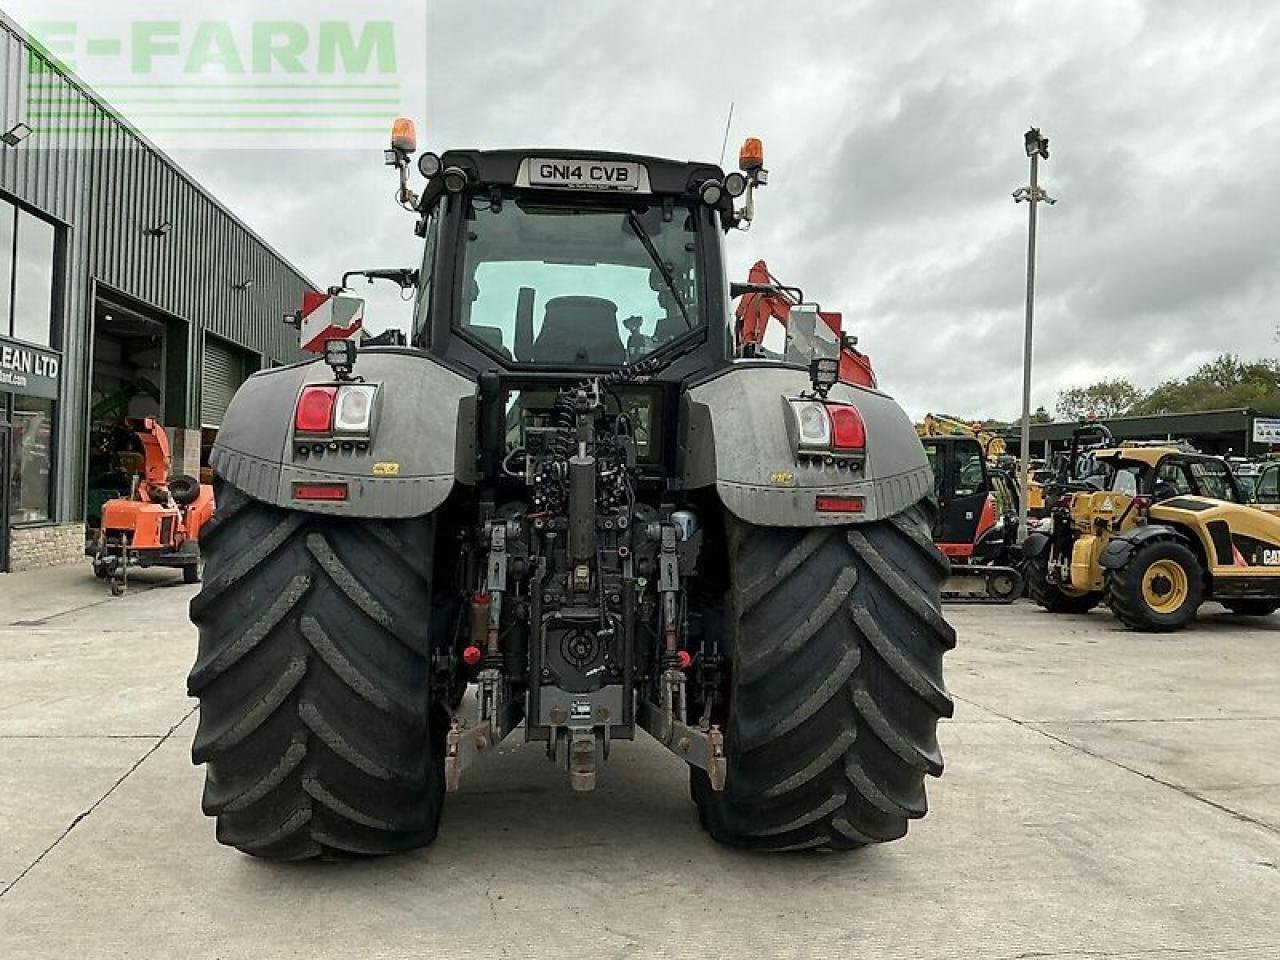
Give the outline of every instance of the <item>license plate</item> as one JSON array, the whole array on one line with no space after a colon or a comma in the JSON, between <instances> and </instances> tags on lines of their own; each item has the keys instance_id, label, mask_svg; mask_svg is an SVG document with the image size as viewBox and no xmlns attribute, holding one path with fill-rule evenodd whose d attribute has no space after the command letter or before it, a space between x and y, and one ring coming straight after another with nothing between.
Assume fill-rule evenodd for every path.
<instances>
[{"instance_id":1,"label":"license plate","mask_svg":"<svg viewBox=\"0 0 1280 960\"><path fill-rule=\"evenodd\" d=\"M641 187L641 167L640 163L620 161L529 158L528 163L529 186L566 189L633 192Z\"/></svg>"}]
</instances>

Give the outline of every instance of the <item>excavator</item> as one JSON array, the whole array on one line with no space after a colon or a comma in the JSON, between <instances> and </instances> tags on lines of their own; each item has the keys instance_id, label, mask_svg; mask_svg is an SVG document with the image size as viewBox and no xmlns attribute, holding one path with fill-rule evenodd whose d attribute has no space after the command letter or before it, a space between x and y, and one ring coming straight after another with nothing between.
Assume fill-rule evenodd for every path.
<instances>
[{"instance_id":1,"label":"excavator","mask_svg":"<svg viewBox=\"0 0 1280 960\"><path fill-rule=\"evenodd\" d=\"M110 581L113 597L125 594L130 567L180 567L185 583L199 582L199 531L214 515L214 488L188 476L170 477L172 459L166 431L153 417L124 419L122 427L132 431L137 452L123 455L133 462L130 496L107 500L102 507L101 527L86 551L92 558L95 576Z\"/></svg>"},{"instance_id":2,"label":"excavator","mask_svg":"<svg viewBox=\"0 0 1280 960\"><path fill-rule=\"evenodd\" d=\"M939 510L932 534L936 545L952 561L952 573L943 590L944 599L1009 604L1022 595L1024 583L1018 567L1017 540L1018 493L1009 472L992 466L992 462L1005 454L1005 442L975 424L951 416L928 413L916 427L933 469Z\"/></svg>"},{"instance_id":3,"label":"excavator","mask_svg":"<svg viewBox=\"0 0 1280 960\"><path fill-rule=\"evenodd\" d=\"M746 357L762 355L765 335L771 319L786 328L793 310L806 302L801 288L784 285L771 274L765 261L759 260L750 268L747 284L731 284L731 294L740 300L736 310L736 338L739 355ZM817 314L840 344L838 378L840 382L874 388L877 384L870 357L856 349L857 338L843 332L843 319L840 313L818 310Z\"/></svg>"}]
</instances>

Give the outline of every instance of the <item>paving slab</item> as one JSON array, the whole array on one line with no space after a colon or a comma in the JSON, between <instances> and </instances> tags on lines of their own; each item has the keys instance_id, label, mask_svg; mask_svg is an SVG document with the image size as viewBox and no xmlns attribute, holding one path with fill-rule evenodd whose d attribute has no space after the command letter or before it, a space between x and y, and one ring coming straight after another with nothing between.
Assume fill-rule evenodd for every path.
<instances>
[{"instance_id":1,"label":"paving slab","mask_svg":"<svg viewBox=\"0 0 1280 960\"><path fill-rule=\"evenodd\" d=\"M21 727L33 733L0 739L0 782L17 784L18 799L0 807L0 837L27 838L0 850L24 876L0 897L0 957L306 957L828 957L1011 960L1030 957L1275 959L1280 936L1280 802L1271 768L1280 677L1264 654L1275 649L1275 624L1217 615L1171 642L1122 632L1108 616L1050 617L1029 606L948 609L961 641L947 662L958 714L940 730L948 771L930 786L931 813L903 841L842 856L758 856L718 847L699 830L683 767L649 740L618 744L594 794L576 795L538 747L509 743L464 774L462 789L448 800L440 839L426 851L373 861L271 865L219 846L198 807L202 775L188 760L195 718L180 722L191 706L181 691L195 642L184 609L192 588L160 588L97 612L70 608L37 627L0 627L0 735ZM92 724L147 733L139 740L66 734ZM45 836L62 837L34 863Z\"/></svg>"},{"instance_id":2,"label":"paving slab","mask_svg":"<svg viewBox=\"0 0 1280 960\"><path fill-rule=\"evenodd\" d=\"M958 605L949 608L949 615L961 634L961 644L948 661L948 684L975 702L1015 719L1045 721L1246 717L1276 718L1280 711L1280 615L1263 618L1236 617L1211 604L1191 628L1174 634L1144 634L1127 630L1103 607L1083 616L1052 615L1025 601L1009 607Z\"/></svg>"},{"instance_id":3,"label":"paving slab","mask_svg":"<svg viewBox=\"0 0 1280 960\"><path fill-rule=\"evenodd\" d=\"M7 887L64 834L71 824L92 808L155 742L154 738L92 738L0 737L0 891Z\"/></svg>"}]
</instances>

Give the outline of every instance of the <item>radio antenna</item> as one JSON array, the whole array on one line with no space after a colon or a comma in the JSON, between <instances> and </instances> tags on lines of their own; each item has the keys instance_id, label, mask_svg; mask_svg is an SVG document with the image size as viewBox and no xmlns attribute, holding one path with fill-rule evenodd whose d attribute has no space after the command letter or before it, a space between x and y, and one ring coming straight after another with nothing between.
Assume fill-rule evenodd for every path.
<instances>
[{"instance_id":1,"label":"radio antenna","mask_svg":"<svg viewBox=\"0 0 1280 960\"><path fill-rule=\"evenodd\" d=\"M727 149L727 144L730 132L734 110L735 102L731 101L728 113L720 157L719 164L723 168L725 153Z\"/></svg>"}]
</instances>

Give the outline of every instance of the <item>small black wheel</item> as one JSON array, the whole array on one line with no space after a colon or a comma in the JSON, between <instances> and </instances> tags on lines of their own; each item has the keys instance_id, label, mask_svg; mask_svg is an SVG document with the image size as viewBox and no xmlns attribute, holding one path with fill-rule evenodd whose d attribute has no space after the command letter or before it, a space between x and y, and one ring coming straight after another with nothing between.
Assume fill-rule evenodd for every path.
<instances>
[{"instance_id":1,"label":"small black wheel","mask_svg":"<svg viewBox=\"0 0 1280 960\"><path fill-rule=\"evenodd\" d=\"M184 584L196 584L201 582L201 572L198 564L193 563L184 566L182 569Z\"/></svg>"},{"instance_id":2,"label":"small black wheel","mask_svg":"<svg viewBox=\"0 0 1280 960\"><path fill-rule=\"evenodd\" d=\"M987 578L987 588L988 596L991 600L1005 604L1010 604L1016 601L1024 592L1024 581L1021 575L1013 570L990 573Z\"/></svg>"},{"instance_id":3,"label":"small black wheel","mask_svg":"<svg viewBox=\"0 0 1280 960\"><path fill-rule=\"evenodd\" d=\"M123 581L115 580L111 583L110 592L113 597L120 597L124 595L126 587Z\"/></svg>"},{"instance_id":4,"label":"small black wheel","mask_svg":"<svg viewBox=\"0 0 1280 960\"><path fill-rule=\"evenodd\" d=\"M1268 616L1280 608L1280 602L1264 599L1246 598L1248 599L1228 600L1222 601L1223 605L1233 614L1247 616Z\"/></svg>"},{"instance_id":5,"label":"small black wheel","mask_svg":"<svg viewBox=\"0 0 1280 960\"><path fill-rule=\"evenodd\" d=\"M188 475L174 476L168 480L168 490L175 503L184 506L194 503L200 495L200 485L199 480Z\"/></svg>"},{"instance_id":6,"label":"small black wheel","mask_svg":"<svg viewBox=\"0 0 1280 960\"><path fill-rule=\"evenodd\" d=\"M1143 543L1135 548L1124 565L1110 572L1107 583L1107 601L1114 614L1129 628L1149 632L1168 632L1184 628L1194 617L1202 600L1203 570L1195 554L1184 544L1172 539L1161 539Z\"/></svg>"},{"instance_id":7,"label":"small black wheel","mask_svg":"<svg viewBox=\"0 0 1280 960\"><path fill-rule=\"evenodd\" d=\"M95 577L102 580L108 579L110 575L110 569L106 562L95 558L92 569Z\"/></svg>"}]
</instances>

